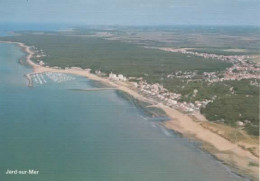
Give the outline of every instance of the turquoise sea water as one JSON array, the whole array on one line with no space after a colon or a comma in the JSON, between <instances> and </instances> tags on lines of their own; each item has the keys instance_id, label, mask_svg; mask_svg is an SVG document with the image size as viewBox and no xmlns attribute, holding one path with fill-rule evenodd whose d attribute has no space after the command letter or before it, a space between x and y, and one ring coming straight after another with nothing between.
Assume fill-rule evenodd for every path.
<instances>
[{"instance_id":1,"label":"turquoise sea water","mask_svg":"<svg viewBox=\"0 0 260 181\"><path fill-rule=\"evenodd\" d=\"M227 168L208 154L200 150L197 144L179 136L161 126L157 122L149 121L149 117L145 116L139 109L129 102L118 96L115 90L97 91L74 91L70 89L81 89L93 88L92 82L86 78L62 74L45 74L33 76L34 88L28 88L24 74L32 71L29 67L19 64L18 60L24 55L16 45L6 44L0 44L0 181L7 181L75 181L207 181L227 181L244 180L234 174ZM39 170L39 175L5 175L6 170L26 170L30 169Z\"/></svg>"}]
</instances>

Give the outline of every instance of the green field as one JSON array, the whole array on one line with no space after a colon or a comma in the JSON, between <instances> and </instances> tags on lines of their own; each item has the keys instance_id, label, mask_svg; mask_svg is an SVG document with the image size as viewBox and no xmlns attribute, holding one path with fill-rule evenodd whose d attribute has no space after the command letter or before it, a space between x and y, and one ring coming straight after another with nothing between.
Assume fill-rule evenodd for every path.
<instances>
[{"instance_id":1,"label":"green field","mask_svg":"<svg viewBox=\"0 0 260 181\"><path fill-rule=\"evenodd\" d=\"M89 27L83 28L81 27L70 33L74 34L83 35L89 34L94 35L100 37L100 34L108 33L107 37L113 37L118 39L124 42L129 42L147 46L169 47L182 48L193 48L198 49L202 52L214 53L219 54L234 55L234 52L225 51L228 49L242 49L246 51L242 53L238 52L235 53L242 54L260 54L260 27L240 26L216 26L218 27L210 26L163 26L159 27L145 26L143 27L106 27L108 28L100 27Z\"/></svg>"}]
</instances>

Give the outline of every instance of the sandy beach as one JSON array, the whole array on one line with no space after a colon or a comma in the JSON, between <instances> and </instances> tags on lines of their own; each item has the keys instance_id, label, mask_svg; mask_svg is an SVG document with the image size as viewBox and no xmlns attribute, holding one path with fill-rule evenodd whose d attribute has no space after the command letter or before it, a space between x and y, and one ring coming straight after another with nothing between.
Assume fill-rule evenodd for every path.
<instances>
[{"instance_id":1,"label":"sandy beach","mask_svg":"<svg viewBox=\"0 0 260 181\"><path fill-rule=\"evenodd\" d=\"M218 159L229 165L233 168L238 172L248 175L255 180L259 180L259 166L250 166L250 163L259 163L259 157L253 154L248 150L242 148L238 144L230 142L230 141L206 128L202 126L200 121L195 121L188 115L177 110L161 104L159 104L152 100L141 95L131 86L121 82L115 82L111 81L107 78L98 76L93 74L86 70L73 68L66 69L62 69L46 67L34 63L31 59L34 55L34 52L30 50L30 47L22 43L18 42L0 42L1 43L14 43L21 47L28 54L26 58L27 63L33 67L34 73L55 72L60 73L64 73L82 76L86 77L89 79L102 82L104 84L111 86L128 94L141 101L147 102L163 110L172 120L162 123L166 128L176 131L189 138L193 139L197 139L203 142L207 151L208 151Z\"/></svg>"}]
</instances>

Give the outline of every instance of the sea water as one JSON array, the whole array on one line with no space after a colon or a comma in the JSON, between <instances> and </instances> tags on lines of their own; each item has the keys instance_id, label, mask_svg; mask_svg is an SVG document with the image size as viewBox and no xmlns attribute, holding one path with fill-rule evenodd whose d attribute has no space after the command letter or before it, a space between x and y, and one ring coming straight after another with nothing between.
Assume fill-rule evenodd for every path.
<instances>
[{"instance_id":1,"label":"sea water","mask_svg":"<svg viewBox=\"0 0 260 181\"><path fill-rule=\"evenodd\" d=\"M22 180L31 181L133 181L224 181L245 180L234 174L219 162L199 148L198 143L183 138L161 126L157 120L153 121L133 104L120 97L115 90L93 91L75 91L75 89L87 89L94 88L93 82L83 77L61 74L47 73L32 76L34 87L27 87L27 82L24 75L32 71L30 67L20 64L19 59L25 55L18 47L12 44L0 44L0 181Z\"/></svg>"}]
</instances>

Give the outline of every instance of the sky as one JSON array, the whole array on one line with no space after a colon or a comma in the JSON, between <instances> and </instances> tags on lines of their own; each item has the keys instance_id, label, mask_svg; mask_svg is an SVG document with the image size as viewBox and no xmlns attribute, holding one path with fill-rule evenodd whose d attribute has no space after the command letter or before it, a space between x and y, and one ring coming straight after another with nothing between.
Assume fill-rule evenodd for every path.
<instances>
[{"instance_id":1,"label":"sky","mask_svg":"<svg viewBox=\"0 0 260 181\"><path fill-rule=\"evenodd\" d=\"M5 23L55 23L64 24L105 25L253 25L260 26L260 0L0 0L0 22Z\"/></svg>"}]
</instances>

